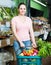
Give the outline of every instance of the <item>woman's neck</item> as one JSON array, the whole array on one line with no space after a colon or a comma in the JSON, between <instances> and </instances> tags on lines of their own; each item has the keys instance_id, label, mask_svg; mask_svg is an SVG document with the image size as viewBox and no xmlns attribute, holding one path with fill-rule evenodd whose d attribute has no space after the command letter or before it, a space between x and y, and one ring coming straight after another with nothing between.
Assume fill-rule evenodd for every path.
<instances>
[{"instance_id":1,"label":"woman's neck","mask_svg":"<svg viewBox=\"0 0 51 65\"><path fill-rule=\"evenodd\" d=\"M24 15L18 15L21 21L24 22L26 21L26 16Z\"/></svg>"},{"instance_id":2,"label":"woman's neck","mask_svg":"<svg viewBox=\"0 0 51 65\"><path fill-rule=\"evenodd\" d=\"M25 15L18 14L18 16L25 17Z\"/></svg>"}]
</instances>

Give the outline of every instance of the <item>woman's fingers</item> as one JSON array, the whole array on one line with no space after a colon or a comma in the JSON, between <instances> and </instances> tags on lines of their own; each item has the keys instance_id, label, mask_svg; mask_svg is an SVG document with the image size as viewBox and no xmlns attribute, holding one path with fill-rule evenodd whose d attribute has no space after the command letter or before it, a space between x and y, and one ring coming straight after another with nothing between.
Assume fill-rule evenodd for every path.
<instances>
[{"instance_id":1,"label":"woman's fingers","mask_svg":"<svg viewBox=\"0 0 51 65\"><path fill-rule=\"evenodd\" d=\"M35 44L33 44L31 45L35 48L37 48L37 45Z\"/></svg>"},{"instance_id":2,"label":"woman's fingers","mask_svg":"<svg viewBox=\"0 0 51 65\"><path fill-rule=\"evenodd\" d=\"M25 47L24 43L23 43L19 46L24 47Z\"/></svg>"}]
</instances>

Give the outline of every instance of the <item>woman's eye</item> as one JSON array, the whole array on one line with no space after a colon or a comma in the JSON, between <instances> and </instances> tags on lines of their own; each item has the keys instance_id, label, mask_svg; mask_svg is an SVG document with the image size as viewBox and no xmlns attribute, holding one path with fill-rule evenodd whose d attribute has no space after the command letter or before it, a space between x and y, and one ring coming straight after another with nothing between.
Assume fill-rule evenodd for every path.
<instances>
[{"instance_id":1,"label":"woman's eye","mask_svg":"<svg viewBox=\"0 0 51 65\"><path fill-rule=\"evenodd\" d=\"M26 10L25 7L24 10Z\"/></svg>"},{"instance_id":2,"label":"woman's eye","mask_svg":"<svg viewBox=\"0 0 51 65\"><path fill-rule=\"evenodd\" d=\"M23 9L21 8L20 8L21 10Z\"/></svg>"}]
</instances>

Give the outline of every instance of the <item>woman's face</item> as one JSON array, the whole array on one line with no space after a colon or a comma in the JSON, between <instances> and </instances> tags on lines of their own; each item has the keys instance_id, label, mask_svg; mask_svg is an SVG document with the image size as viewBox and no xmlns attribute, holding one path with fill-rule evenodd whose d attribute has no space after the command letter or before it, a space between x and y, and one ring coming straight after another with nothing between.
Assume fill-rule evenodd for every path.
<instances>
[{"instance_id":1,"label":"woman's face","mask_svg":"<svg viewBox=\"0 0 51 65\"><path fill-rule=\"evenodd\" d=\"M20 4L19 10L18 8L19 11L20 16L21 15L25 15L26 11L26 7L23 3L21 6Z\"/></svg>"}]
</instances>

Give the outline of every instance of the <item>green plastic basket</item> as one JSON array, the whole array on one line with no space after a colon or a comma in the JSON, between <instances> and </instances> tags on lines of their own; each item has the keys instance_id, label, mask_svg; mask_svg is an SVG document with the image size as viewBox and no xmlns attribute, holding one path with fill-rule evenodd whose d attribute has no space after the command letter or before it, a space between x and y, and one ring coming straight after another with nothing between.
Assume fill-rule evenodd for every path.
<instances>
[{"instance_id":1,"label":"green plastic basket","mask_svg":"<svg viewBox=\"0 0 51 65\"><path fill-rule=\"evenodd\" d=\"M17 56L17 64L20 65L42 65L41 59L43 59L41 57L37 56Z\"/></svg>"}]
</instances>

